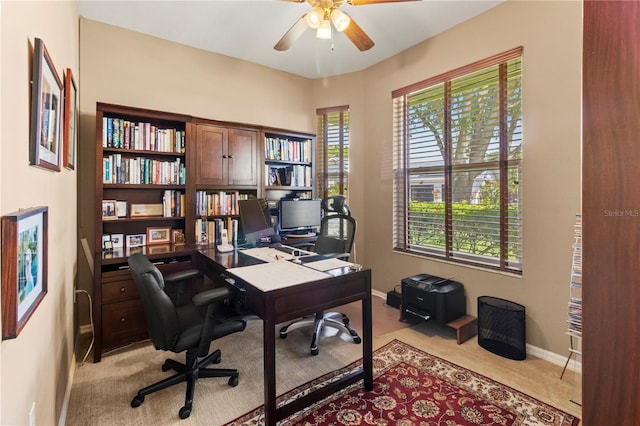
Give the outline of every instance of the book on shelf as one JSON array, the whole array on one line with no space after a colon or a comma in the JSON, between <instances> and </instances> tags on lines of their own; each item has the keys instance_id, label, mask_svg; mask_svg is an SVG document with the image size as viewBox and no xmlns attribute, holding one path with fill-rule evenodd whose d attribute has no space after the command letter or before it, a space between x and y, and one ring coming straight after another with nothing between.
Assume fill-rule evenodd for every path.
<instances>
[{"instance_id":1,"label":"book on shelf","mask_svg":"<svg viewBox=\"0 0 640 426\"><path fill-rule=\"evenodd\" d=\"M270 137L265 137L265 159L269 160L298 162L311 162L311 140L297 141L286 138Z\"/></svg>"},{"instance_id":2,"label":"book on shelf","mask_svg":"<svg viewBox=\"0 0 640 426\"><path fill-rule=\"evenodd\" d=\"M185 165L181 158L177 158L172 161L159 160L142 157L124 157L119 153L115 153L107 156L103 157L103 183L108 184L141 184L174 185L185 185L186 179L186 170Z\"/></svg>"},{"instance_id":3,"label":"book on shelf","mask_svg":"<svg viewBox=\"0 0 640 426\"><path fill-rule=\"evenodd\" d=\"M297 164L291 165L283 165L265 164L265 182L267 182L267 186L282 186L305 187L311 186L311 167L307 165L301 165Z\"/></svg>"},{"instance_id":4,"label":"book on shelf","mask_svg":"<svg viewBox=\"0 0 640 426\"><path fill-rule=\"evenodd\" d=\"M134 122L122 118L114 117L103 117L103 148L109 148L139 150L160 152L181 153L185 153L185 141L186 131L173 128L162 128L146 122Z\"/></svg>"},{"instance_id":5,"label":"book on shelf","mask_svg":"<svg viewBox=\"0 0 640 426\"><path fill-rule=\"evenodd\" d=\"M185 195L181 191L173 190L165 190L163 197L163 217L184 217L184 205Z\"/></svg>"},{"instance_id":6,"label":"book on shelf","mask_svg":"<svg viewBox=\"0 0 640 426\"><path fill-rule=\"evenodd\" d=\"M240 193L237 191L221 191L213 192L204 190L202 191L196 191L196 215L201 216L217 216L238 215L239 213L238 201L243 200L248 198L248 194Z\"/></svg>"},{"instance_id":7,"label":"book on shelf","mask_svg":"<svg viewBox=\"0 0 640 426\"><path fill-rule=\"evenodd\" d=\"M238 220L236 219L228 218L224 220L220 218L216 218L212 220L208 220L205 218L197 218L195 226L195 232L196 242L199 244L232 244L237 247L238 235ZM227 241L222 240L223 230L227 230Z\"/></svg>"}]
</instances>

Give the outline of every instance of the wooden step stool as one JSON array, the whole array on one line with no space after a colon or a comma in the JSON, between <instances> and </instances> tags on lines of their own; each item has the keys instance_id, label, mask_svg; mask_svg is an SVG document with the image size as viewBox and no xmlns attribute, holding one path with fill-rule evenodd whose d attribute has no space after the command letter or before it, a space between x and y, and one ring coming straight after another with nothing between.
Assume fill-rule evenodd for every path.
<instances>
[{"instance_id":1,"label":"wooden step stool","mask_svg":"<svg viewBox=\"0 0 640 426\"><path fill-rule=\"evenodd\" d=\"M457 344L460 344L464 342L477 334L477 318L469 315L463 315L455 320L448 323L446 325L456 330L456 336Z\"/></svg>"}]
</instances>

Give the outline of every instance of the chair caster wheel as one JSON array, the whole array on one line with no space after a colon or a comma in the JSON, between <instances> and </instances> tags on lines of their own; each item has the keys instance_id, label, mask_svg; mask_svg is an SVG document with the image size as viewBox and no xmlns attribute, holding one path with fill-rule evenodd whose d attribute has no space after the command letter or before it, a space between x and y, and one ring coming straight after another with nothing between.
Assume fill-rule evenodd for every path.
<instances>
[{"instance_id":1,"label":"chair caster wheel","mask_svg":"<svg viewBox=\"0 0 640 426\"><path fill-rule=\"evenodd\" d=\"M144 401L144 396L142 396L136 395L131 402L131 407L134 408L139 407Z\"/></svg>"},{"instance_id":2,"label":"chair caster wheel","mask_svg":"<svg viewBox=\"0 0 640 426\"><path fill-rule=\"evenodd\" d=\"M235 387L239 384L239 377L235 376L231 376L228 382L228 383L230 386Z\"/></svg>"},{"instance_id":3,"label":"chair caster wheel","mask_svg":"<svg viewBox=\"0 0 640 426\"><path fill-rule=\"evenodd\" d=\"M319 349L317 348L312 348L311 351L311 355L316 356L319 354Z\"/></svg>"},{"instance_id":4,"label":"chair caster wheel","mask_svg":"<svg viewBox=\"0 0 640 426\"><path fill-rule=\"evenodd\" d=\"M279 335L280 335L280 338L285 339L286 339L288 334L286 333L288 332L283 332L281 331Z\"/></svg>"},{"instance_id":5,"label":"chair caster wheel","mask_svg":"<svg viewBox=\"0 0 640 426\"><path fill-rule=\"evenodd\" d=\"M185 406L186 407L182 407L179 411L179 416L181 419L185 419L189 417L191 413L191 408L189 408Z\"/></svg>"},{"instance_id":6,"label":"chair caster wheel","mask_svg":"<svg viewBox=\"0 0 640 426\"><path fill-rule=\"evenodd\" d=\"M359 344L361 343L361 339L360 337L356 337L352 340L354 340L354 343Z\"/></svg>"}]
</instances>

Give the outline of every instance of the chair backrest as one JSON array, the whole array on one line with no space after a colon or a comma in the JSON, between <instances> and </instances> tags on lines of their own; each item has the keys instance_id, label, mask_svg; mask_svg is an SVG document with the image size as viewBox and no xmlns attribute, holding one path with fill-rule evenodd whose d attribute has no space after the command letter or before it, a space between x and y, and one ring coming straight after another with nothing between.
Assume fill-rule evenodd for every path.
<instances>
[{"instance_id":1,"label":"chair backrest","mask_svg":"<svg viewBox=\"0 0 640 426\"><path fill-rule=\"evenodd\" d=\"M352 216L337 213L335 214L326 215L322 218L320 231L316 241L314 251L320 254L337 254L350 253L352 249L356 230L356 221Z\"/></svg>"},{"instance_id":2,"label":"chair backrest","mask_svg":"<svg viewBox=\"0 0 640 426\"><path fill-rule=\"evenodd\" d=\"M341 195L332 196L323 198L321 202L321 207L325 215L330 214L336 213L348 215L351 215L350 209L346 203L346 197Z\"/></svg>"},{"instance_id":3,"label":"chair backrest","mask_svg":"<svg viewBox=\"0 0 640 426\"><path fill-rule=\"evenodd\" d=\"M143 307L150 337L155 347L164 350L170 350L174 348L180 334L179 322L175 306L164 290L164 280L162 274L154 264L144 255L139 252L128 257L128 261Z\"/></svg>"}]
</instances>

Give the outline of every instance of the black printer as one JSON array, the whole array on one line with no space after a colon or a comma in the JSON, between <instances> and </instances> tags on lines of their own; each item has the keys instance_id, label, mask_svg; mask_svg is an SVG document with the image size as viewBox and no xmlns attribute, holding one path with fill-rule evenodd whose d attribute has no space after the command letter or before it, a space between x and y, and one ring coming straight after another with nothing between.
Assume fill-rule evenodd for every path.
<instances>
[{"instance_id":1,"label":"black printer","mask_svg":"<svg viewBox=\"0 0 640 426\"><path fill-rule=\"evenodd\" d=\"M466 314L466 304L463 285L456 281L427 274L419 274L401 280L401 320L421 319L425 320L432 319L440 323L448 323Z\"/></svg>"}]
</instances>

